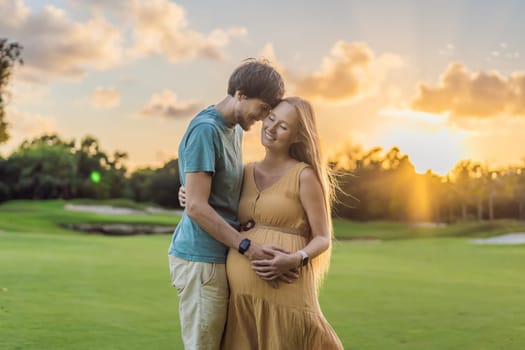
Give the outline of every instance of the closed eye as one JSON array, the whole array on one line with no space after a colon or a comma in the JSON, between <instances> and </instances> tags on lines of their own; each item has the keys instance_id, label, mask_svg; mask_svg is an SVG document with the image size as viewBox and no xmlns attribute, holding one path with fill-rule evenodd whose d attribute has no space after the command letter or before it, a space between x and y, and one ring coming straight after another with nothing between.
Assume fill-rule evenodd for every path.
<instances>
[{"instance_id":1,"label":"closed eye","mask_svg":"<svg viewBox=\"0 0 525 350\"><path fill-rule=\"evenodd\" d=\"M267 104L265 103L261 105L261 107L262 113L267 114L271 112L271 107Z\"/></svg>"}]
</instances>

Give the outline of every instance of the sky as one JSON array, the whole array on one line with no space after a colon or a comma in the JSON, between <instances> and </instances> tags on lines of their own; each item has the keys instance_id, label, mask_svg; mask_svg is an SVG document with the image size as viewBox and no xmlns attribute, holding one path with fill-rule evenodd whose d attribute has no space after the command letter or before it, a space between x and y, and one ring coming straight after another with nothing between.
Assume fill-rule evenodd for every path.
<instances>
[{"instance_id":1,"label":"sky","mask_svg":"<svg viewBox=\"0 0 525 350\"><path fill-rule=\"evenodd\" d=\"M130 169L146 166L158 167L177 156L178 145L191 118L201 109L218 102L225 96L229 74L247 57L268 58L284 77L287 96L297 95L310 100L315 109L324 150L330 156L359 145L366 150L378 145L386 150L396 145L410 158L419 173L430 169L444 176L459 160L468 159L494 166L524 163L525 153L525 27L525 3L521 1L455 0L285 1L135 0L109 1L54 1L0 0L0 37L23 44L24 65L16 68L10 83L7 117L11 139L0 147L0 155L7 156L24 140L55 131L65 140L79 140L88 135L95 136L103 149L110 153L119 150L129 153L127 164ZM264 155L258 125L245 135L244 159L251 162Z\"/></svg>"}]
</instances>

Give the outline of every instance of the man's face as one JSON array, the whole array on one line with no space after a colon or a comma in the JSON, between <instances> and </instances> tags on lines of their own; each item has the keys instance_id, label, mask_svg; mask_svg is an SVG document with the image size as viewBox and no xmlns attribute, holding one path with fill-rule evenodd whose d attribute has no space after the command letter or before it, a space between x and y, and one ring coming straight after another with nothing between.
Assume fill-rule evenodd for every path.
<instances>
[{"instance_id":1,"label":"man's face","mask_svg":"<svg viewBox=\"0 0 525 350\"><path fill-rule=\"evenodd\" d=\"M269 113L271 109L270 105L260 99L256 98L248 98L244 96L241 96L235 113L236 122L241 126L243 130L248 131L255 122L263 120Z\"/></svg>"}]
</instances>

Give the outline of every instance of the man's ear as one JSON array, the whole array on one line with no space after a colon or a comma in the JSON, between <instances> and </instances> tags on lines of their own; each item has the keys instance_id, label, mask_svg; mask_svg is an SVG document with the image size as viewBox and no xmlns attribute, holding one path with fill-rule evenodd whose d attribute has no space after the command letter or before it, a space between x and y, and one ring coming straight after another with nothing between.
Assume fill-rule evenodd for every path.
<instances>
[{"instance_id":1,"label":"man's ear","mask_svg":"<svg viewBox=\"0 0 525 350\"><path fill-rule=\"evenodd\" d=\"M237 90L235 93L234 97L239 100L243 99L247 99L246 98L245 94L244 96L241 90Z\"/></svg>"}]
</instances>

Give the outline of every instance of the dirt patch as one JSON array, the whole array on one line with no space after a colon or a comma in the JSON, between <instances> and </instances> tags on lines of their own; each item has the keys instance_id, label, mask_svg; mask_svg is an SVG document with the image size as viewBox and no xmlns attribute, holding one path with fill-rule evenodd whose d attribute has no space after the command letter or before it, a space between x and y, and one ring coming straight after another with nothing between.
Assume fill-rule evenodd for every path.
<instances>
[{"instance_id":1,"label":"dirt patch","mask_svg":"<svg viewBox=\"0 0 525 350\"><path fill-rule=\"evenodd\" d=\"M117 236L126 236L144 234L160 234L173 233L174 229L174 226L153 225L147 224L62 224L61 227L72 230L89 233Z\"/></svg>"}]
</instances>

